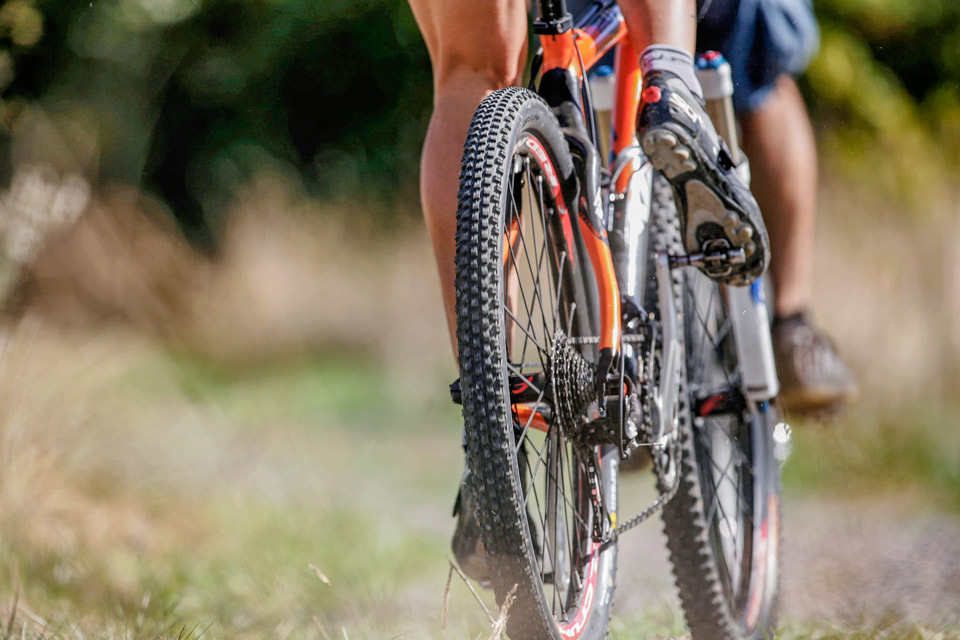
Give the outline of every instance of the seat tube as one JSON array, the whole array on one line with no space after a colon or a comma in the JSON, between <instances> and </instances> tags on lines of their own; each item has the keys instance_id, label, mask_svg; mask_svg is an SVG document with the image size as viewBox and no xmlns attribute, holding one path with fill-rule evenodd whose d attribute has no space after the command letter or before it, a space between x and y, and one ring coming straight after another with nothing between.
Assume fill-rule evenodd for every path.
<instances>
[{"instance_id":1,"label":"seat tube","mask_svg":"<svg viewBox=\"0 0 960 640\"><path fill-rule=\"evenodd\" d=\"M611 192L613 208L611 243L621 294L633 298L638 305L642 304L647 260L646 252L647 226L650 214L653 169L638 145L636 135L636 117L640 92L641 74L637 57L629 41L624 40L618 45L615 60L616 92L613 111L612 178Z\"/></svg>"},{"instance_id":2,"label":"seat tube","mask_svg":"<svg viewBox=\"0 0 960 640\"><path fill-rule=\"evenodd\" d=\"M548 23L562 20L567 13L566 0L539 0L541 21Z\"/></svg>"}]
</instances>

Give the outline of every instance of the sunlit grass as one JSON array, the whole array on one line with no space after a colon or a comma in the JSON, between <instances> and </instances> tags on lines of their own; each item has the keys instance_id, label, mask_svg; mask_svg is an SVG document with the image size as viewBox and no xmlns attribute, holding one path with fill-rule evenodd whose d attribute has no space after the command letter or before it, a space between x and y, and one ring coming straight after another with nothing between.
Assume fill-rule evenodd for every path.
<instances>
[{"instance_id":1,"label":"sunlit grass","mask_svg":"<svg viewBox=\"0 0 960 640\"><path fill-rule=\"evenodd\" d=\"M338 355L323 361L305 358L232 372L184 354L173 356L136 338L62 338L39 333L28 339L18 335L3 362L0 445L6 462L0 475L0 635L17 600L10 636L33 638L316 638L322 640L488 638L491 626L463 584L453 580L447 631L439 627L449 560L450 508L461 466L458 409L445 402L442 379L420 381L442 391L426 394L367 360ZM795 450L785 472L788 494L837 496L903 491L933 496L924 506L956 508L956 423L947 410L929 410L877 416L859 410L830 429L795 423ZM788 622L779 638L892 638L896 640L956 637L955 629L925 630L903 622L835 627ZM643 610L618 612L611 624L611 638L681 638L686 633L681 612L658 602Z\"/></svg>"}]
</instances>

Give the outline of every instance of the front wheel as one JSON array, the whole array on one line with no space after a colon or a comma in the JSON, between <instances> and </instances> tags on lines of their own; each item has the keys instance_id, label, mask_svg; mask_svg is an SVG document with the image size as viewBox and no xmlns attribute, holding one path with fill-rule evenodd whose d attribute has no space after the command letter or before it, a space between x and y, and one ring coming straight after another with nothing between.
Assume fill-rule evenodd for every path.
<instances>
[{"instance_id":1,"label":"front wheel","mask_svg":"<svg viewBox=\"0 0 960 640\"><path fill-rule=\"evenodd\" d=\"M469 129L461 171L458 210L456 270L459 357L468 460L487 560L498 602L515 595L506 626L513 640L598 640L606 636L614 590L616 542L597 543L594 534L598 504L603 517L615 511L619 455L615 447L588 447L576 439L568 427L585 411L575 392L563 391L580 385L597 358L597 345L576 338L595 336L597 300L573 208L568 204L576 188L572 159L556 118L541 98L528 90L512 87L495 92L480 104Z\"/></svg>"},{"instance_id":2,"label":"front wheel","mask_svg":"<svg viewBox=\"0 0 960 640\"><path fill-rule=\"evenodd\" d=\"M691 267L674 271L674 289L685 349L684 372L681 382L680 425L681 454L679 491L664 508L663 515L670 556L688 626L694 640L758 640L773 637L778 602L780 515L779 465L774 457L773 432L779 416L769 403L755 405L745 400L741 392L741 369L725 297L725 288ZM677 218L668 186L660 179L655 181L652 216L654 249L681 251Z\"/></svg>"}]
</instances>

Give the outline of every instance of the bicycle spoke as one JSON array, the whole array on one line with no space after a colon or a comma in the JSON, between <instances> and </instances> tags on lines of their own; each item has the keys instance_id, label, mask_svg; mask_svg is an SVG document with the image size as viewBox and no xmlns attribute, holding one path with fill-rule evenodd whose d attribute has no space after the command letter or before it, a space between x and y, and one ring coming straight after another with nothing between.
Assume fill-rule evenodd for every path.
<instances>
[{"instance_id":1,"label":"bicycle spoke","mask_svg":"<svg viewBox=\"0 0 960 640\"><path fill-rule=\"evenodd\" d=\"M576 506L571 503L568 498L564 497L563 500L566 505L573 511L573 517L578 520L583 526L587 526L587 524L580 515L576 513L577 509ZM525 495L524 504L528 501L530 492L528 491L526 497Z\"/></svg>"},{"instance_id":2,"label":"bicycle spoke","mask_svg":"<svg viewBox=\"0 0 960 640\"><path fill-rule=\"evenodd\" d=\"M540 301L540 310L545 324L548 318L543 306L543 294L541 293L544 259L547 247L547 228L543 209L542 176L537 174L536 180L532 180L528 161L526 168L529 182L537 182L537 202L543 242L537 244L536 224L532 222L531 227L535 247L540 246L537 255L533 257L536 264L536 273L534 287ZM532 212L534 205L531 193L528 189L528 202ZM545 325L545 329L549 332L555 331L555 324ZM552 295L552 286L547 288ZM548 304L546 308L552 308Z\"/></svg>"},{"instance_id":3,"label":"bicycle spoke","mask_svg":"<svg viewBox=\"0 0 960 640\"><path fill-rule=\"evenodd\" d=\"M521 354L521 360L526 361L526 351L528 344L527 339L532 340L540 350L538 356L542 363L546 350L537 341L529 329L533 329L530 324L534 307L532 302L528 302L520 274L520 270L515 252L514 244L510 243L508 247L508 258L513 268L513 273L517 281L517 288L522 299L527 318L527 329L523 328L519 320L508 307L505 303L504 308L519 328L524 332L525 336ZM522 229L523 225L521 216L511 190L511 199L512 215L518 222L518 226L521 242L523 242ZM526 256L526 247L524 243L524 252Z\"/></svg>"},{"instance_id":4,"label":"bicycle spoke","mask_svg":"<svg viewBox=\"0 0 960 640\"><path fill-rule=\"evenodd\" d=\"M545 389L539 391L539 394L529 418L527 420L518 439L518 443L515 452L519 452L519 449L528 433L533 420L537 414L537 409L541 406L545 391Z\"/></svg>"},{"instance_id":5,"label":"bicycle spoke","mask_svg":"<svg viewBox=\"0 0 960 640\"><path fill-rule=\"evenodd\" d=\"M560 296L563 280L563 270L566 263L567 253L565 250L561 255L558 277L557 287L552 324L556 327L559 320L560 302L561 298ZM570 330L568 326L567 335L570 336ZM572 319L572 311L570 315Z\"/></svg>"},{"instance_id":6,"label":"bicycle spoke","mask_svg":"<svg viewBox=\"0 0 960 640\"><path fill-rule=\"evenodd\" d=\"M544 235L546 238L548 226L546 218L546 206L543 199L543 175L537 175L539 203L540 207L541 223L544 230ZM559 301L559 288L555 297L553 287L549 287L550 297L550 308L554 309L558 309ZM558 271L557 276L558 282L562 282L562 266ZM555 329L557 325L556 310L552 321L552 325ZM545 241L542 256L546 256L547 243ZM561 255L565 257L566 253L564 250Z\"/></svg>"},{"instance_id":7,"label":"bicycle spoke","mask_svg":"<svg viewBox=\"0 0 960 640\"><path fill-rule=\"evenodd\" d=\"M546 441L543 447L539 450L528 440L527 441L533 449L539 452L538 457L538 463L534 470L532 475L535 476L543 459L543 454L547 449ZM573 512L574 517L578 520L585 526L587 525L577 513L577 507L571 503L568 498L564 497L563 499L565 503ZM526 505L530 497L530 493L529 489L524 497L524 505Z\"/></svg>"},{"instance_id":8,"label":"bicycle spoke","mask_svg":"<svg viewBox=\"0 0 960 640\"><path fill-rule=\"evenodd\" d=\"M546 353L545 347L543 347L529 331L521 325L519 321L510 309L504 306L505 311L516 324L516 325L535 346L542 352ZM525 353L521 353L521 361L525 360Z\"/></svg>"},{"instance_id":9,"label":"bicycle spoke","mask_svg":"<svg viewBox=\"0 0 960 640\"><path fill-rule=\"evenodd\" d=\"M529 481L530 485L530 489L528 492L528 497L532 493L534 500L534 505L538 514L543 511L540 505L539 496L536 485L536 479L532 476ZM535 554L541 576L544 574L544 565L543 561L546 557L542 549L540 554ZM541 536L541 543L546 545L546 528L544 518L541 517L540 522ZM531 536L536 535L531 529Z\"/></svg>"},{"instance_id":10,"label":"bicycle spoke","mask_svg":"<svg viewBox=\"0 0 960 640\"><path fill-rule=\"evenodd\" d=\"M563 501L563 523L565 534L565 552L569 558L569 570L571 576L579 571L575 558L573 543L574 538L570 530L571 519L567 506L567 500ZM567 474L562 472L566 469L570 467L569 453L566 446L561 446L560 451L561 468L560 471L560 484L563 497L569 494L566 488ZM567 584L567 598L569 599L571 585ZM566 465L563 464L564 452L567 452L567 461ZM573 495L573 488L571 484L569 495ZM576 511L571 508L570 510L576 516Z\"/></svg>"},{"instance_id":11,"label":"bicycle spoke","mask_svg":"<svg viewBox=\"0 0 960 640\"><path fill-rule=\"evenodd\" d=\"M550 328L546 326L547 315L544 309L542 296L540 292L540 271L539 264L536 272L534 272L529 253L526 249L526 240L521 226L520 234L525 247L525 254L530 272L530 274L534 281L534 295L538 303L540 312L544 322L544 329L549 333ZM529 158L526 158L525 167L528 183L527 198L531 216L534 208L532 192L532 180L530 168ZM530 230L533 236L534 248L535 254L538 246L537 240L536 224L531 221ZM546 239L544 234L544 246L546 246ZM536 254L533 259L536 260Z\"/></svg>"},{"instance_id":12,"label":"bicycle spoke","mask_svg":"<svg viewBox=\"0 0 960 640\"><path fill-rule=\"evenodd\" d=\"M535 338L531 332L537 292L535 290L532 296L528 298L520 273L521 269L518 263L515 247L511 244L508 251L509 261L512 265L517 282L517 288L520 294L527 317L527 326L525 330L517 317L511 313L513 321L524 331L526 337L533 341L541 351L537 354L544 367L543 356L547 355L547 351ZM532 275L525 237L523 233L523 220L514 197L512 190L510 200L513 217L518 221L518 231L520 242L523 246L523 252L525 260ZM521 360L525 360L527 344L525 339L521 355Z\"/></svg>"}]
</instances>

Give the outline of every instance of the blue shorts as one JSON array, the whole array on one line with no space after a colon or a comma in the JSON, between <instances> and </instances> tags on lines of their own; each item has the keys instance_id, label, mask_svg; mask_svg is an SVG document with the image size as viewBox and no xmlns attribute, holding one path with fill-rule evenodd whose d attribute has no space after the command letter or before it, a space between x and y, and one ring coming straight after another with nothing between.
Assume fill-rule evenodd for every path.
<instances>
[{"instance_id":1,"label":"blue shorts","mask_svg":"<svg viewBox=\"0 0 960 640\"><path fill-rule=\"evenodd\" d=\"M700 0L697 45L700 51L715 50L721 52L731 65L734 84L734 107L740 112L753 110L761 106L780 74L798 75L804 71L819 47L819 31L810 0Z\"/></svg>"},{"instance_id":2,"label":"blue shorts","mask_svg":"<svg viewBox=\"0 0 960 640\"><path fill-rule=\"evenodd\" d=\"M731 64L733 80L735 85L734 104L738 112L750 111L759 107L772 89L778 76L784 73L798 75L804 71L819 47L819 34L811 0L698 0L698 48L701 52L711 50L720 51ZM589 0L567 0L568 9L576 16L590 5Z\"/></svg>"}]
</instances>

